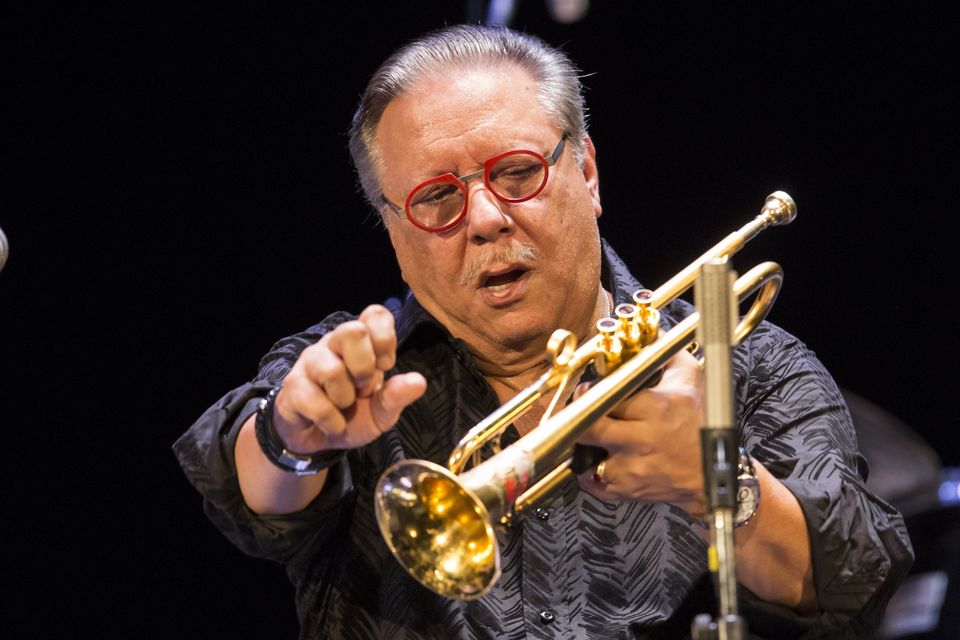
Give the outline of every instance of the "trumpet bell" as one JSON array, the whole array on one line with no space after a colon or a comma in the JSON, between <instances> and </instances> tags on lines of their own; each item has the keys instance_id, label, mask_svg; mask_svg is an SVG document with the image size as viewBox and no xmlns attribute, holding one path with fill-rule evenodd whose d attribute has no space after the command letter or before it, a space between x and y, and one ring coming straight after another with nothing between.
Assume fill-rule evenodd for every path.
<instances>
[{"instance_id":1,"label":"trumpet bell","mask_svg":"<svg viewBox=\"0 0 960 640\"><path fill-rule=\"evenodd\" d=\"M442 596L464 600L474 600L484 595L500 576L500 557L497 541L488 511L480 499L446 468L425 460L407 460L396 463L383 473L376 495L375 508L380 530L392 553L407 572L422 584Z\"/></svg>"}]
</instances>

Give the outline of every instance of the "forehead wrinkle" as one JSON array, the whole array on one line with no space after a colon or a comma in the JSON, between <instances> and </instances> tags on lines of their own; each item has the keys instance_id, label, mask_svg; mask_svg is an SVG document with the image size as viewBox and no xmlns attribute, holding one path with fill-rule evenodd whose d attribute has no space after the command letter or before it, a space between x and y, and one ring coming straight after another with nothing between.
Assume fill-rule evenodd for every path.
<instances>
[{"instance_id":1,"label":"forehead wrinkle","mask_svg":"<svg viewBox=\"0 0 960 640\"><path fill-rule=\"evenodd\" d=\"M424 144L424 150L431 158L436 158L435 162L445 163L450 161L450 156L458 156L462 153L476 166L482 166L486 158L482 156L480 149L471 150L475 145L470 144L469 138L473 135L478 133L482 136L489 123L485 122L476 124L460 133L455 139L440 132ZM432 173L450 171L456 173L465 169L458 157L452 160L455 164L448 166L444 164L437 164L425 167L424 170Z\"/></svg>"},{"instance_id":2,"label":"forehead wrinkle","mask_svg":"<svg viewBox=\"0 0 960 640\"><path fill-rule=\"evenodd\" d=\"M449 172L459 175L467 167L471 168L481 167L490 151L483 148L483 142L491 137L486 132L497 126L497 111L490 109L470 120L470 124L464 129L461 116L449 114L441 121L429 118L401 117L389 136L397 143L393 145L396 149L410 149L409 142L414 141L416 150L423 160L417 163L414 169L417 178L429 178Z\"/></svg>"}]
</instances>

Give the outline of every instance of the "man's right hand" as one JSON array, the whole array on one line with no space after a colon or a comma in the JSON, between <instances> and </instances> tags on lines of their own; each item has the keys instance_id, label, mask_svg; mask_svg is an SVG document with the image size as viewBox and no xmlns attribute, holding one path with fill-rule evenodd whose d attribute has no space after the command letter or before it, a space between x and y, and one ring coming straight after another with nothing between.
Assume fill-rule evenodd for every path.
<instances>
[{"instance_id":1,"label":"man's right hand","mask_svg":"<svg viewBox=\"0 0 960 640\"><path fill-rule=\"evenodd\" d=\"M273 418L276 431L291 452L306 454L329 449L350 449L369 443L395 424L404 408L423 395L427 382L420 373L399 374L385 380L385 373L394 366L396 358L396 338L393 315L383 306L371 305L362 312L357 320L344 322L304 351L289 372L275 401Z\"/></svg>"},{"instance_id":2,"label":"man's right hand","mask_svg":"<svg viewBox=\"0 0 960 640\"><path fill-rule=\"evenodd\" d=\"M367 444L395 425L402 411L426 391L426 381L420 373L403 373L385 379L385 373L394 366L396 359L396 337L393 316L384 306L371 305L362 312L357 320L345 322L303 351L286 377L274 404L273 422L277 433L289 451L301 454L311 454L322 450L355 448ZM325 470L314 476L301 477L278 468L263 455L255 438L253 416L241 428L236 447L237 470L241 490L249 507L258 513L285 513L302 509L320 492L326 477Z\"/></svg>"}]
</instances>

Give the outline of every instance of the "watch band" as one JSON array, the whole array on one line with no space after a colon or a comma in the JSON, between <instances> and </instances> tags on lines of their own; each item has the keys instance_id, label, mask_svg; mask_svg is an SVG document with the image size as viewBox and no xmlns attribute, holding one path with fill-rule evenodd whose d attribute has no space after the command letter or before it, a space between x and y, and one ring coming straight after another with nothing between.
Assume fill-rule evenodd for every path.
<instances>
[{"instance_id":1,"label":"watch band","mask_svg":"<svg viewBox=\"0 0 960 640\"><path fill-rule=\"evenodd\" d=\"M314 475L334 465L341 460L344 454L344 450L325 450L310 454L300 454L288 450L273 425L273 407L277 396L283 385L278 385L270 390L265 398L260 401L255 418L255 432L257 441L264 455L275 465L285 471L294 473L299 476L307 476Z\"/></svg>"}]
</instances>

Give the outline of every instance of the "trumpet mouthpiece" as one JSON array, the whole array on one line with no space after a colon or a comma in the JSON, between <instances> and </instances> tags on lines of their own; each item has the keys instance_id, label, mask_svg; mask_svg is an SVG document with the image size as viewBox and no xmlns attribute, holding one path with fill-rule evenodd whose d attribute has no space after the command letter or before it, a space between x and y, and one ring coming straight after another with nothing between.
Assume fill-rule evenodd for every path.
<instances>
[{"instance_id":1,"label":"trumpet mouthpiece","mask_svg":"<svg viewBox=\"0 0 960 640\"><path fill-rule=\"evenodd\" d=\"M791 196L783 191L776 191L767 196L761 213L767 217L772 225L784 225L789 224L796 218L797 212L797 207L795 202Z\"/></svg>"}]
</instances>

